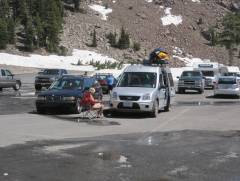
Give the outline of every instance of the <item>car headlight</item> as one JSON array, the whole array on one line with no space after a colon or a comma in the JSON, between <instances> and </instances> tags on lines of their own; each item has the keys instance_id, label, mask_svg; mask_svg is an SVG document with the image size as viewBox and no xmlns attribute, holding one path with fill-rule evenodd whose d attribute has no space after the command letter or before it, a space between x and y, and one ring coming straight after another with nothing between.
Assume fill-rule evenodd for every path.
<instances>
[{"instance_id":1,"label":"car headlight","mask_svg":"<svg viewBox=\"0 0 240 181\"><path fill-rule=\"evenodd\" d=\"M196 82L195 80L195 84L199 84L198 85L202 83L202 81L201 80L197 80Z\"/></svg>"},{"instance_id":2,"label":"car headlight","mask_svg":"<svg viewBox=\"0 0 240 181\"><path fill-rule=\"evenodd\" d=\"M44 96L39 96L38 95L37 100L41 101L45 101L46 99L46 97Z\"/></svg>"},{"instance_id":3,"label":"car headlight","mask_svg":"<svg viewBox=\"0 0 240 181\"><path fill-rule=\"evenodd\" d=\"M184 84L184 81L183 80L179 80L178 83L179 84Z\"/></svg>"},{"instance_id":4,"label":"car headlight","mask_svg":"<svg viewBox=\"0 0 240 181\"><path fill-rule=\"evenodd\" d=\"M142 96L142 100L150 100L151 98L150 94L148 94L150 93L146 94Z\"/></svg>"},{"instance_id":5,"label":"car headlight","mask_svg":"<svg viewBox=\"0 0 240 181\"><path fill-rule=\"evenodd\" d=\"M117 92L113 92L112 95L112 99L117 99Z\"/></svg>"},{"instance_id":6,"label":"car headlight","mask_svg":"<svg viewBox=\"0 0 240 181\"><path fill-rule=\"evenodd\" d=\"M63 97L62 100L65 101L74 101L76 98L72 96L70 97Z\"/></svg>"},{"instance_id":7,"label":"car headlight","mask_svg":"<svg viewBox=\"0 0 240 181\"><path fill-rule=\"evenodd\" d=\"M57 79L53 77L49 79L52 81L55 81Z\"/></svg>"}]
</instances>

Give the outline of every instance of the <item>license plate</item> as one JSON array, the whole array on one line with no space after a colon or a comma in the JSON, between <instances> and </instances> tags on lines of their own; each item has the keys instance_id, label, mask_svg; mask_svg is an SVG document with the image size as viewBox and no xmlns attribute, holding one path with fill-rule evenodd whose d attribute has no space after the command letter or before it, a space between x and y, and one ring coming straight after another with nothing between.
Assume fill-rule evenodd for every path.
<instances>
[{"instance_id":1,"label":"license plate","mask_svg":"<svg viewBox=\"0 0 240 181\"><path fill-rule=\"evenodd\" d=\"M123 107L132 107L133 105L133 103L131 102L123 102Z\"/></svg>"}]
</instances>

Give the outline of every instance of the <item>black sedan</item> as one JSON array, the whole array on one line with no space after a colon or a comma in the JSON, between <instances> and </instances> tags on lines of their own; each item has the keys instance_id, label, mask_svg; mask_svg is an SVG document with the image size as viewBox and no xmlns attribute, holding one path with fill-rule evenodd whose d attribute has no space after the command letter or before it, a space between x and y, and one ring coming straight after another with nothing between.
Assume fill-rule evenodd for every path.
<instances>
[{"instance_id":1,"label":"black sedan","mask_svg":"<svg viewBox=\"0 0 240 181\"><path fill-rule=\"evenodd\" d=\"M75 76L67 75L69 76L64 76L62 77L58 80L54 82L48 90L39 94L37 99L36 102L36 108L38 113L43 114L43 113L55 110L59 111L66 113L80 113L81 109L79 103L85 89L92 86L94 84L95 80L94 78L81 76Z\"/></svg>"}]
</instances>

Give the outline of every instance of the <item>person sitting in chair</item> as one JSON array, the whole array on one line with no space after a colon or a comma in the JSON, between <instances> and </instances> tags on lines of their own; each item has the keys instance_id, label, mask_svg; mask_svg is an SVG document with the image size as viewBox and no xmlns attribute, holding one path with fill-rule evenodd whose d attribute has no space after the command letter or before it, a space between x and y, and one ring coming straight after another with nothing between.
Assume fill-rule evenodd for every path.
<instances>
[{"instance_id":1,"label":"person sitting in chair","mask_svg":"<svg viewBox=\"0 0 240 181\"><path fill-rule=\"evenodd\" d=\"M80 104L84 106L90 106L90 109L97 110L98 110L97 113L98 113L98 117L101 117L103 112L103 103L102 105L101 101L94 99L93 94L94 96L95 90L94 88L91 88L85 92L81 101Z\"/></svg>"}]
</instances>

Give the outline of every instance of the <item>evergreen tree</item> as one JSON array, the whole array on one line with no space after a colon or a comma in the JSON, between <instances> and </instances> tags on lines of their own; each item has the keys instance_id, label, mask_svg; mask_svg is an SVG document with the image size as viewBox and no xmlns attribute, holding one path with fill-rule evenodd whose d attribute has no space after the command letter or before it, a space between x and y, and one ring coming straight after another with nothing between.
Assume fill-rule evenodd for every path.
<instances>
[{"instance_id":1,"label":"evergreen tree","mask_svg":"<svg viewBox=\"0 0 240 181\"><path fill-rule=\"evenodd\" d=\"M35 38L34 32L32 18L28 18L26 23L25 30L25 39L24 43L25 47L26 50L32 52L34 49L34 36Z\"/></svg>"},{"instance_id":2,"label":"evergreen tree","mask_svg":"<svg viewBox=\"0 0 240 181\"><path fill-rule=\"evenodd\" d=\"M106 37L109 41L109 42L112 47L116 47L117 45L117 35L115 31L114 35L111 31L110 33L106 35Z\"/></svg>"},{"instance_id":3,"label":"evergreen tree","mask_svg":"<svg viewBox=\"0 0 240 181\"><path fill-rule=\"evenodd\" d=\"M19 5L19 17L18 15L21 24L25 26L26 26L28 18L29 18L29 13L28 9L27 2L26 0L21 0L20 4Z\"/></svg>"},{"instance_id":4,"label":"evergreen tree","mask_svg":"<svg viewBox=\"0 0 240 181\"><path fill-rule=\"evenodd\" d=\"M120 49L125 49L129 48L130 44L130 39L129 34L126 33L123 27L122 26L120 37L118 42L118 46L116 46Z\"/></svg>"},{"instance_id":5,"label":"evergreen tree","mask_svg":"<svg viewBox=\"0 0 240 181\"><path fill-rule=\"evenodd\" d=\"M8 22L7 28L8 34L8 43L13 44L15 44L15 23L13 19L14 18L10 18Z\"/></svg>"},{"instance_id":6,"label":"evergreen tree","mask_svg":"<svg viewBox=\"0 0 240 181\"><path fill-rule=\"evenodd\" d=\"M91 47L97 47L97 41L96 34L96 30L94 29L92 36L92 42Z\"/></svg>"},{"instance_id":7,"label":"evergreen tree","mask_svg":"<svg viewBox=\"0 0 240 181\"><path fill-rule=\"evenodd\" d=\"M8 19L10 16L10 11L9 0L0 0L0 17L4 19Z\"/></svg>"},{"instance_id":8,"label":"evergreen tree","mask_svg":"<svg viewBox=\"0 0 240 181\"><path fill-rule=\"evenodd\" d=\"M35 18L35 22L34 25L35 23L36 35L35 44L37 48L42 47L46 46L45 45L46 39L45 41L44 30L44 26L38 14L37 14Z\"/></svg>"},{"instance_id":9,"label":"evergreen tree","mask_svg":"<svg viewBox=\"0 0 240 181\"><path fill-rule=\"evenodd\" d=\"M234 52L236 48L240 43L240 16L239 14L229 13L224 18L222 23L223 27L223 30L220 34L219 32L217 43L218 44L225 47L228 51L229 57L229 65L233 65Z\"/></svg>"},{"instance_id":10,"label":"evergreen tree","mask_svg":"<svg viewBox=\"0 0 240 181\"><path fill-rule=\"evenodd\" d=\"M46 37L47 49L51 52L57 52L60 39L59 40L59 35L62 29L62 21L63 23L62 15L61 10L62 12L62 4L60 0L56 0L54 1L50 1L47 3L46 14L46 31L47 35Z\"/></svg>"},{"instance_id":11,"label":"evergreen tree","mask_svg":"<svg viewBox=\"0 0 240 181\"><path fill-rule=\"evenodd\" d=\"M0 49L5 49L8 41L8 40L7 25L5 19L1 18L0 19Z\"/></svg>"}]
</instances>

